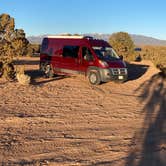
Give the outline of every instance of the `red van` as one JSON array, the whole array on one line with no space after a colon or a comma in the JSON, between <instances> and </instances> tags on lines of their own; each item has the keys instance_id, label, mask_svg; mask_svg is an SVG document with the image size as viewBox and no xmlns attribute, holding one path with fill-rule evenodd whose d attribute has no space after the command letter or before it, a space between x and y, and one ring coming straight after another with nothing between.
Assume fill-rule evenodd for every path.
<instances>
[{"instance_id":1,"label":"red van","mask_svg":"<svg viewBox=\"0 0 166 166\"><path fill-rule=\"evenodd\" d=\"M49 36L44 38L42 42L41 48L40 59L40 70L45 72L46 76L50 77L56 74L83 74L88 77L90 84L99 84L102 82L107 82L111 80L115 80L117 81L124 82L127 78L128 73L125 62L117 54L113 49L106 41L92 38L87 36Z\"/></svg>"}]
</instances>

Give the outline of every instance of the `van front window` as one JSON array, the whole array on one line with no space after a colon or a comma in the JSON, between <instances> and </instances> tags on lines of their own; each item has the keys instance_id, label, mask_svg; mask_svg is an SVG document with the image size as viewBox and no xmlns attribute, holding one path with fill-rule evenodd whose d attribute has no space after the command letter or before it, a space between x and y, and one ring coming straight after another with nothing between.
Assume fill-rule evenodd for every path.
<instances>
[{"instance_id":1,"label":"van front window","mask_svg":"<svg viewBox=\"0 0 166 166\"><path fill-rule=\"evenodd\" d=\"M120 59L116 52L115 52L113 48L109 47L93 47L94 50L99 59L103 59L106 60L104 59L113 60L119 60Z\"/></svg>"}]
</instances>

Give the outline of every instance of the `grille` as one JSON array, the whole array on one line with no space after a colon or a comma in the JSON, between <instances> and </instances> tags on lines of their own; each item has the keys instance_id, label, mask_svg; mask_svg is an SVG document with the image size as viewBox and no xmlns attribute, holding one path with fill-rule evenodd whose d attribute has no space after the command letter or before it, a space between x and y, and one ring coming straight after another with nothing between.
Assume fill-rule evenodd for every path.
<instances>
[{"instance_id":1,"label":"grille","mask_svg":"<svg viewBox=\"0 0 166 166\"><path fill-rule=\"evenodd\" d=\"M127 75L127 69L125 68L115 68L111 69L113 75Z\"/></svg>"}]
</instances>

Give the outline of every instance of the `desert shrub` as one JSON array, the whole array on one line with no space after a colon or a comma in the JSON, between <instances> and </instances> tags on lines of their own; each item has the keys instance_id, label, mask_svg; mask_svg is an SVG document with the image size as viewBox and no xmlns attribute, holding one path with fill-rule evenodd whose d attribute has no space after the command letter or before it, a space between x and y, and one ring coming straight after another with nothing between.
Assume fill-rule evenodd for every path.
<instances>
[{"instance_id":1,"label":"desert shrub","mask_svg":"<svg viewBox=\"0 0 166 166\"><path fill-rule=\"evenodd\" d=\"M14 65L11 63L7 63L5 64L4 64L3 68L4 68L3 72L3 76L8 80L10 81L14 79L15 77L15 72Z\"/></svg>"},{"instance_id":2,"label":"desert shrub","mask_svg":"<svg viewBox=\"0 0 166 166\"><path fill-rule=\"evenodd\" d=\"M34 56L35 54L39 54L40 52L40 45L38 44L33 44L29 43L27 50L27 56Z\"/></svg>"},{"instance_id":3,"label":"desert shrub","mask_svg":"<svg viewBox=\"0 0 166 166\"><path fill-rule=\"evenodd\" d=\"M117 32L119 33L115 33L110 36L109 41L109 42L113 47L119 55L123 55L124 59L124 60L129 61L135 60L133 59L135 58L134 51L134 44L129 34L125 32Z\"/></svg>"},{"instance_id":4,"label":"desert shrub","mask_svg":"<svg viewBox=\"0 0 166 166\"><path fill-rule=\"evenodd\" d=\"M11 18L8 14L4 14L0 15L0 30L1 32L5 31L9 32L14 31L15 24L14 19L15 18Z\"/></svg>"},{"instance_id":5,"label":"desert shrub","mask_svg":"<svg viewBox=\"0 0 166 166\"><path fill-rule=\"evenodd\" d=\"M26 75L24 71L24 68L22 67L18 69L17 70L16 77L19 83L23 85L29 85L31 81L31 80L30 76Z\"/></svg>"},{"instance_id":6,"label":"desert shrub","mask_svg":"<svg viewBox=\"0 0 166 166\"><path fill-rule=\"evenodd\" d=\"M12 64L13 58L13 49L10 43L6 41L1 43L4 43L0 45L0 77L4 76L7 80L11 80L14 79L15 75L15 72L13 62Z\"/></svg>"},{"instance_id":7,"label":"desert shrub","mask_svg":"<svg viewBox=\"0 0 166 166\"><path fill-rule=\"evenodd\" d=\"M30 47L33 51L33 53L40 53L40 44L32 44L32 43L29 45Z\"/></svg>"}]
</instances>

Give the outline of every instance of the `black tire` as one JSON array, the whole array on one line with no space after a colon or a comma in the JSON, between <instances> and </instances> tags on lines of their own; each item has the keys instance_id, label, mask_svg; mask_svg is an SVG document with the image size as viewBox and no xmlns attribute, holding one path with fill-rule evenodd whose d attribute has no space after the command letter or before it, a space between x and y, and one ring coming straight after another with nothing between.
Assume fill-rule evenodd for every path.
<instances>
[{"instance_id":1,"label":"black tire","mask_svg":"<svg viewBox=\"0 0 166 166\"><path fill-rule=\"evenodd\" d=\"M48 78L52 78L54 75L53 70L51 66L52 65L47 64L46 66L45 64L45 69L44 73L45 71L45 76Z\"/></svg>"},{"instance_id":2,"label":"black tire","mask_svg":"<svg viewBox=\"0 0 166 166\"><path fill-rule=\"evenodd\" d=\"M93 85L99 85L101 82L100 76L98 72L96 71L90 71L88 75L89 82Z\"/></svg>"}]
</instances>

